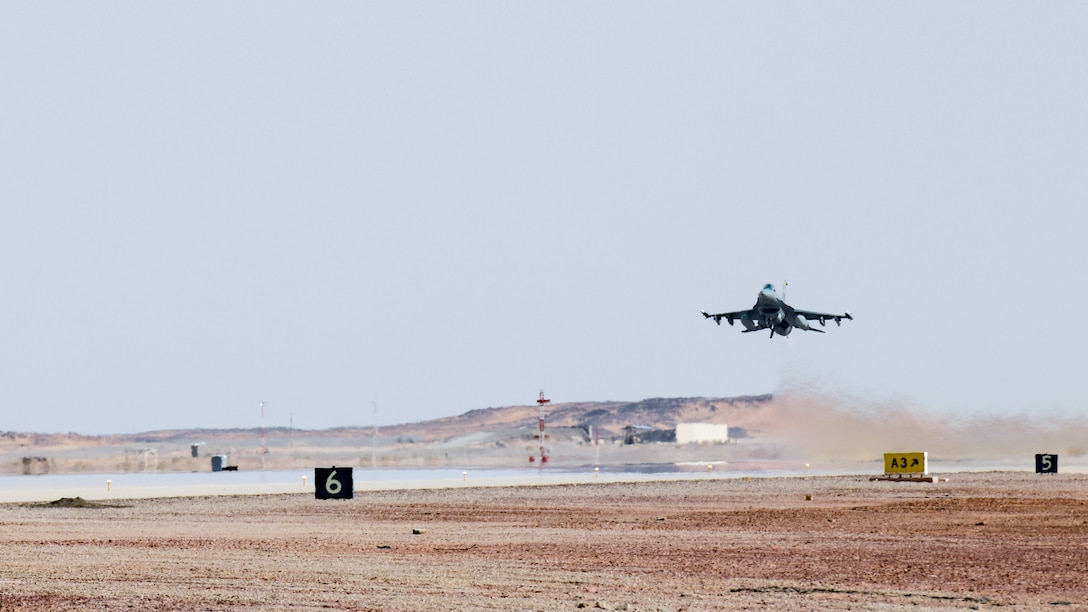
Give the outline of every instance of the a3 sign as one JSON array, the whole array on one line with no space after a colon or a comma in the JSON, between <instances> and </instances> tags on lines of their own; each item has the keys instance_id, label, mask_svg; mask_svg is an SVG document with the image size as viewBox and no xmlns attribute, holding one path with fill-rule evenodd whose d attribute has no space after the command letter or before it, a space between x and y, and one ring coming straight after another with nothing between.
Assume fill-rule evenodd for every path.
<instances>
[{"instance_id":1,"label":"a3 sign","mask_svg":"<svg viewBox=\"0 0 1088 612\"><path fill-rule=\"evenodd\" d=\"M1058 471L1058 455L1054 454L1035 454L1035 473L1052 473L1056 474Z\"/></svg>"},{"instance_id":2,"label":"a3 sign","mask_svg":"<svg viewBox=\"0 0 1088 612\"><path fill-rule=\"evenodd\" d=\"M334 467L328 468L315 468L315 499L353 499L353 476L351 467Z\"/></svg>"},{"instance_id":3,"label":"a3 sign","mask_svg":"<svg viewBox=\"0 0 1088 612\"><path fill-rule=\"evenodd\" d=\"M899 453L884 453L884 470L886 474L928 475L928 452L903 452Z\"/></svg>"}]
</instances>

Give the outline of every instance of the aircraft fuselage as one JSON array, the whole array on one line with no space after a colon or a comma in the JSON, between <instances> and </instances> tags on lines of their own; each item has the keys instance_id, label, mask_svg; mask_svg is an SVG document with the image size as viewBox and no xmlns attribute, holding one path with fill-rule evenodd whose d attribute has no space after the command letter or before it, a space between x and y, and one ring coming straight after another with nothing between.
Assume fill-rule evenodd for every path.
<instances>
[{"instance_id":1,"label":"aircraft fuselage","mask_svg":"<svg viewBox=\"0 0 1088 612\"><path fill-rule=\"evenodd\" d=\"M787 337L792 330L792 323L787 316L789 307L780 299L772 286L768 285L759 293L753 310L759 313L759 324L753 329L773 329L773 333Z\"/></svg>"}]
</instances>

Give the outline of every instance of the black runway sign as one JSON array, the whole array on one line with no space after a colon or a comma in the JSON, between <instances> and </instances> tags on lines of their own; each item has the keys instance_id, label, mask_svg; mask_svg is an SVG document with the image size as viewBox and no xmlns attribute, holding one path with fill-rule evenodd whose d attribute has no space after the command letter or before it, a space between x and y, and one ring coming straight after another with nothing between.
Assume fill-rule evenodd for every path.
<instances>
[{"instance_id":1,"label":"black runway sign","mask_svg":"<svg viewBox=\"0 0 1088 612\"><path fill-rule=\"evenodd\" d=\"M331 468L315 468L315 498L320 499L351 499L353 495L353 484L352 467L333 467Z\"/></svg>"}]
</instances>

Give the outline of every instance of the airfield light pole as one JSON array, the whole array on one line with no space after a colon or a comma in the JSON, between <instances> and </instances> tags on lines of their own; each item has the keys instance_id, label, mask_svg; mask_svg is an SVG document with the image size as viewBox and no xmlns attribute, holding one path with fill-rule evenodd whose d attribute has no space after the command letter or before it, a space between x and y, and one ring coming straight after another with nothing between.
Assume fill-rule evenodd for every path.
<instances>
[{"instance_id":1,"label":"airfield light pole","mask_svg":"<svg viewBox=\"0 0 1088 612\"><path fill-rule=\"evenodd\" d=\"M594 440L595 454L595 458L594 465L599 467L600 442L599 433L599 429L595 424L593 427Z\"/></svg>"},{"instance_id":2,"label":"airfield light pole","mask_svg":"<svg viewBox=\"0 0 1088 612\"><path fill-rule=\"evenodd\" d=\"M265 466L265 456L268 452L266 444L265 421L265 401L260 401L261 421L261 445L260 449L261 461L261 469L264 470Z\"/></svg>"},{"instance_id":3,"label":"airfield light pole","mask_svg":"<svg viewBox=\"0 0 1088 612\"><path fill-rule=\"evenodd\" d=\"M550 400L545 398L544 390L541 390L537 402L540 408L539 419L539 428L540 444L539 448L540 454L540 467L543 468L547 460L545 445L545 428L544 405L550 402Z\"/></svg>"},{"instance_id":4,"label":"airfield light pole","mask_svg":"<svg viewBox=\"0 0 1088 612\"><path fill-rule=\"evenodd\" d=\"M377 402L372 400L373 414L372 448L372 470L376 471L377 467L377 433L378 429L377 420Z\"/></svg>"}]
</instances>

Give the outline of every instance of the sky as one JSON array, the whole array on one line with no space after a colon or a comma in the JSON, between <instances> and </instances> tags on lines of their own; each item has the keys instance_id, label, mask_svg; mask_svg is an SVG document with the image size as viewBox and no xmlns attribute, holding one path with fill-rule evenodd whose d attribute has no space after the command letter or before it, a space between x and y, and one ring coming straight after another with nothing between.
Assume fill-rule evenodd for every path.
<instances>
[{"instance_id":1,"label":"sky","mask_svg":"<svg viewBox=\"0 0 1088 612\"><path fill-rule=\"evenodd\" d=\"M245 427L270 426L313 428L414 422L492 406L533 405L541 389L554 402L793 393L809 390L860 406L907 406L936 415L1084 415L1086 215L1088 181L1088 7L1082 3L651 2L239 2L224 3L7 3L0 12L0 430L101 434L197 427ZM798 308L854 314L842 327L772 339L704 320L700 313L751 308L762 285L788 281L787 301Z\"/></svg>"}]
</instances>

